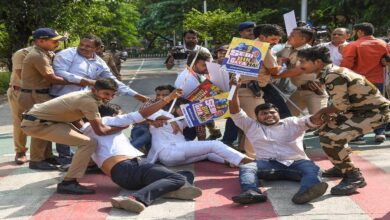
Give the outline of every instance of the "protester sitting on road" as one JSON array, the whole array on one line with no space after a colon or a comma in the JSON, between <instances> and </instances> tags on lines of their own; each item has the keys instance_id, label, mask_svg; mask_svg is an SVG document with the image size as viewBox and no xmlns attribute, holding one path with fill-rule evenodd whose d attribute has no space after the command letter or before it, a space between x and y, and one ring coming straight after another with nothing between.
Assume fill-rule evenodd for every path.
<instances>
[{"instance_id":1,"label":"protester sitting on road","mask_svg":"<svg viewBox=\"0 0 390 220\"><path fill-rule=\"evenodd\" d=\"M182 88L184 92L184 97L188 97L188 95L198 87L204 81L209 78L206 62L211 62L212 60L211 55L201 50L198 54L197 51L195 51L189 53L187 61L187 65L184 69L178 76L174 84L176 88ZM187 139L192 141L196 136L200 140L206 140L206 130L206 125L210 133L210 135L207 139L214 140L222 136L220 129L216 126L214 122L212 122L205 125L196 126L193 128L186 128L184 132ZM194 65L190 68L192 63L195 58Z\"/></svg>"},{"instance_id":2,"label":"protester sitting on road","mask_svg":"<svg viewBox=\"0 0 390 220\"><path fill-rule=\"evenodd\" d=\"M149 150L150 150L151 144L151 135L149 129L149 124L146 122L148 121L144 121L139 123L135 123L131 131L131 144L137 149L143 151L146 155ZM141 110L159 101L170 94L175 88L173 86L169 85L160 85L155 88L155 98L151 99L145 103L141 105L142 106L138 109ZM168 105L163 108L165 109L170 107Z\"/></svg>"},{"instance_id":3,"label":"protester sitting on road","mask_svg":"<svg viewBox=\"0 0 390 220\"><path fill-rule=\"evenodd\" d=\"M293 117L289 117L281 120L277 109L273 104L269 103L260 104L254 110L258 119L252 119L239 107L238 92L237 89L232 99L229 103L229 107L232 119L239 128L243 130L254 147L256 154L256 161L251 163L240 166L240 182L242 193L232 198L235 203L246 204L266 201L267 197L263 195L258 187L258 178L261 178L273 180L284 179L288 180L301 181L300 188L291 200L295 203L300 204L306 203L324 194L328 186L328 184L321 181L321 175L320 168L311 161L304 152L303 145L303 139L306 129L319 126L322 122L321 118L318 114L301 118ZM232 77L232 84L236 84L239 89L239 83Z\"/></svg>"},{"instance_id":4,"label":"protester sitting on road","mask_svg":"<svg viewBox=\"0 0 390 220\"><path fill-rule=\"evenodd\" d=\"M171 122L171 123L160 125L155 124L149 128L152 135L152 147L147 158L148 162L155 163L158 161L167 166L175 166L192 163L203 160L208 160L219 163L230 163L235 166L253 161L253 159L248 157L241 153L233 149L219 141L186 141L184 135L182 134L183 128L187 126L186 122L182 120ZM189 102L184 99L178 99L173 109L175 116L183 116L182 112L179 105L184 104ZM172 114L161 110L155 117L161 116L165 119L169 119L174 117Z\"/></svg>"},{"instance_id":5,"label":"protester sitting on road","mask_svg":"<svg viewBox=\"0 0 390 220\"><path fill-rule=\"evenodd\" d=\"M85 123L81 129L83 133L97 141L97 146L95 151L92 155L93 159L106 175L110 177L113 182L122 187L128 190L138 190L127 196L112 197L111 203L114 208L121 208L131 212L139 213L154 202L159 197L169 198L190 200L200 196L202 192L199 188L192 186L194 178L193 174L188 171L183 171L175 172L168 169L163 166L149 163L141 163L140 158L143 154L132 146L127 138L121 131L110 135L102 136L97 135L89 123ZM120 115L120 106L112 104L106 104L99 107L99 111L102 117L102 123L105 125L110 125L111 121L116 121L115 117L104 117L107 116L113 116ZM135 123L144 120L143 116L145 112L150 112L156 109L153 105L136 112L129 113L125 116L128 123Z\"/></svg>"}]
</instances>

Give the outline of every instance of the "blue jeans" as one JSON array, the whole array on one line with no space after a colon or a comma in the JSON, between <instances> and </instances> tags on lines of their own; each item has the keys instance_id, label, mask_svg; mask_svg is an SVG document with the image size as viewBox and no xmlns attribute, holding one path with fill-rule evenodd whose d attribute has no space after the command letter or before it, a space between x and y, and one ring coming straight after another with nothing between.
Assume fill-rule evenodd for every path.
<instances>
[{"instance_id":1,"label":"blue jeans","mask_svg":"<svg viewBox=\"0 0 390 220\"><path fill-rule=\"evenodd\" d=\"M138 150L144 146L145 146L147 151L150 150L151 142L151 134L149 130L149 126L145 124L136 124L131 131L131 144Z\"/></svg>"},{"instance_id":2,"label":"blue jeans","mask_svg":"<svg viewBox=\"0 0 390 220\"><path fill-rule=\"evenodd\" d=\"M380 127L376 129L374 129L375 136L376 135L384 135L385 133L385 131L387 124L385 124ZM379 84L375 84L375 85L378 89L380 92L381 94L383 89L383 84L381 83Z\"/></svg>"},{"instance_id":3,"label":"blue jeans","mask_svg":"<svg viewBox=\"0 0 390 220\"><path fill-rule=\"evenodd\" d=\"M56 150L58 153L59 158L65 158L69 160L69 164L71 159L72 158L74 153L71 149L70 146L63 144L56 143Z\"/></svg>"},{"instance_id":4,"label":"blue jeans","mask_svg":"<svg viewBox=\"0 0 390 220\"><path fill-rule=\"evenodd\" d=\"M239 174L239 178L241 189L244 192L251 189L253 190L257 190L259 186L258 179L285 180L293 180L300 181L300 186L299 193L304 191L314 185L321 182L321 173L320 168L316 165L310 160L300 160L294 161L289 167L275 160L257 160L257 161L240 166Z\"/></svg>"},{"instance_id":5,"label":"blue jeans","mask_svg":"<svg viewBox=\"0 0 390 220\"><path fill-rule=\"evenodd\" d=\"M222 142L230 144L234 142L237 138L238 132L238 127L234 124L233 120L229 117L230 118L227 118L225 126L225 130L223 135Z\"/></svg>"},{"instance_id":6,"label":"blue jeans","mask_svg":"<svg viewBox=\"0 0 390 220\"><path fill-rule=\"evenodd\" d=\"M281 95L272 85L268 84L264 87L262 89L264 93L263 98L266 103L271 103L277 107L279 111L280 117L281 119L286 118L291 116L291 114L285 101Z\"/></svg>"}]
</instances>

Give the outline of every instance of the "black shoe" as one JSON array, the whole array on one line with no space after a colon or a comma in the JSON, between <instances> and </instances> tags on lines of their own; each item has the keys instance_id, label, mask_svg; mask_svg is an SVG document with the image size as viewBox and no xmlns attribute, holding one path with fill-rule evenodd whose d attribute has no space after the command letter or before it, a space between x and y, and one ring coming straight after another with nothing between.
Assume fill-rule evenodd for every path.
<instances>
[{"instance_id":1,"label":"black shoe","mask_svg":"<svg viewBox=\"0 0 390 220\"><path fill-rule=\"evenodd\" d=\"M46 161L30 161L29 163L29 167L30 169L41 170L57 170L57 167L55 165L51 164Z\"/></svg>"},{"instance_id":2,"label":"black shoe","mask_svg":"<svg viewBox=\"0 0 390 220\"><path fill-rule=\"evenodd\" d=\"M57 185L57 193L64 194L72 194L76 195L89 194L94 194L96 190L92 189L91 189L81 185L76 181L63 181Z\"/></svg>"},{"instance_id":3,"label":"black shoe","mask_svg":"<svg viewBox=\"0 0 390 220\"><path fill-rule=\"evenodd\" d=\"M221 133L215 133L217 134L213 134L209 135L209 138L208 136L206 140L215 140L223 136L222 135Z\"/></svg>"},{"instance_id":4,"label":"black shoe","mask_svg":"<svg viewBox=\"0 0 390 220\"><path fill-rule=\"evenodd\" d=\"M98 174L103 173L101 169L96 165L92 165L94 166L88 166L86 172L84 173L89 174Z\"/></svg>"},{"instance_id":5,"label":"black shoe","mask_svg":"<svg viewBox=\"0 0 390 220\"><path fill-rule=\"evenodd\" d=\"M232 199L235 203L244 204L248 204L265 202L267 200L267 196L262 194L260 191L252 190L248 190L244 192L237 196L232 197Z\"/></svg>"},{"instance_id":6,"label":"black shoe","mask_svg":"<svg viewBox=\"0 0 390 220\"><path fill-rule=\"evenodd\" d=\"M331 168L326 170L322 172L322 177L343 177L343 175L340 169L336 168L337 167L333 167Z\"/></svg>"},{"instance_id":7,"label":"black shoe","mask_svg":"<svg viewBox=\"0 0 390 220\"><path fill-rule=\"evenodd\" d=\"M353 193L356 192L357 188L362 188L366 186L367 184L361 173L359 169L355 169L346 173L340 183L332 188L331 190L331 194L334 195L348 195Z\"/></svg>"},{"instance_id":8,"label":"black shoe","mask_svg":"<svg viewBox=\"0 0 390 220\"><path fill-rule=\"evenodd\" d=\"M292 199L293 202L297 204L302 204L306 203L323 195L326 191L328 187L328 184L324 182L321 182L314 185L303 192L295 194L293 198Z\"/></svg>"},{"instance_id":9,"label":"black shoe","mask_svg":"<svg viewBox=\"0 0 390 220\"><path fill-rule=\"evenodd\" d=\"M54 156L51 157L46 159L45 160L45 161L53 165L60 166L58 165L62 165L61 164L58 159L58 157Z\"/></svg>"}]
</instances>

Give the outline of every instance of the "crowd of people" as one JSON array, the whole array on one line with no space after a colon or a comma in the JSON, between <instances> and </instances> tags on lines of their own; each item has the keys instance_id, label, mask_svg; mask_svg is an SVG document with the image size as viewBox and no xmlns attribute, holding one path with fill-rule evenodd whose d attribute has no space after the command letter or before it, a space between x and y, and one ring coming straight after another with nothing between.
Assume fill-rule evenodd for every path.
<instances>
[{"instance_id":1,"label":"crowd of people","mask_svg":"<svg viewBox=\"0 0 390 220\"><path fill-rule=\"evenodd\" d=\"M67 39L50 28L39 28L33 34L33 46L17 50L12 57L13 68L9 89L7 93L13 117L15 160L17 164L29 163L29 169L46 170L60 170L68 172L57 186L57 192L64 194L93 194L95 190L78 183L90 167L96 166L122 188L136 191L128 196L115 197L111 199L112 206L139 213L159 197L190 200L200 196L202 191L193 185L195 176L189 171L174 172L164 166L175 166L207 160L239 168L239 183L242 193L231 198L235 203L247 204L267 201L267 197L259 190L259 179L300 181L300 187L291 200L296 204L307 203L323 195L329 186L321 177L337 177L343 179L330 190L332 195L349 195L367 185L361 171L354 164L350 157L351 150L348 143L364 140L363 136L373 130L378 144L386 140L385 129L390 120L390 102L386 97L386 69L389 63L390 46L385 42L374 37L374 27L369 22L353 25L353 34L357 39L348 43L350 32L347 28L340 27L332 30L331 41L315 45L315 31L307 27L294 27L283 46L280 42L284 35L283 28L274 24L256 24L248 20L238 25L237 32L241 38L270 44L265 56L258 77L242 76L237 80L233 73L230 77L230 84L237 87L229 104L231 117L227 119L223 135L214 122L189 128L185 120L171 120L184 115L179 106L190 102L185 98L209 77L207 62L213 62L222 65L229 47L228 42L217 47L214 57L207 48L198 45L198 33L192 29L183 33L184 53L170 52L165 62L166 68L176 70L178 75L173 85L160 85L155 88L155 97L148 97L137 92L121 82L120 66L111 53L104 52L104 47L100 38L93 35L82 36L77 48L67 48L55 54L59 42ZM330 169L323 171L305 154L303 139L306 131L313 131L319 138L321 147L334 166ZM109 103L117 93L133 97L142 104L137 112L123 113L120 106ZM31 135L30 160L26 159L27 137ZM132 126L131 137L126 137L122 131ZM56 143L57 157L52 154L52 142ZM116 42L112 42L111 49L115 51ZM70 146L76 147L76 152L71 151ZM211 136L206 136L206 127Z\"/></svg>"}]
</instances>

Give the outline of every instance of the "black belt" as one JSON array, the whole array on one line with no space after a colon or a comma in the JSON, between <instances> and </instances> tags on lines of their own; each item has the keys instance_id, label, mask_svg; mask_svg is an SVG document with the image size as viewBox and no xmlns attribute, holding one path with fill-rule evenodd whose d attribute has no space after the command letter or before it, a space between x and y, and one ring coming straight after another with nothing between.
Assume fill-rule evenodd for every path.
<instances>
[{"instance_id":1,"label":"black belt","mask_svg":"<svg viewBox=\"0 0 390 220\"><path fill-rule=\"evenodd\" d=\"M24 114L22 114L22 118L26 120L33 121L39 120L40 123L50 122L52 121L44 120L40 119L32 115Z\"/></svg>"},{"instance_id":2,"label":"black belt","mask_svg":"<svg viewBox=\"0 0 390 220\"><path fill-rule=\"evenodd\" d=\"M33 90L29 89L21 89L21 92L30 93L32 93L34 91L37 93L42 94L47 94L49 93L49 89L39 89Z\"/></svg>"}]
</instances>

